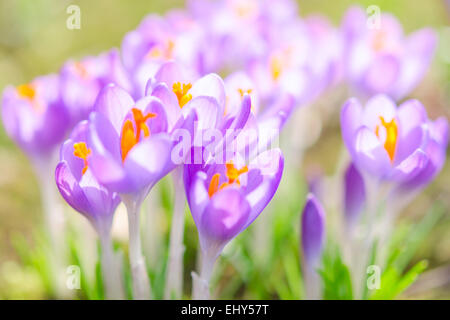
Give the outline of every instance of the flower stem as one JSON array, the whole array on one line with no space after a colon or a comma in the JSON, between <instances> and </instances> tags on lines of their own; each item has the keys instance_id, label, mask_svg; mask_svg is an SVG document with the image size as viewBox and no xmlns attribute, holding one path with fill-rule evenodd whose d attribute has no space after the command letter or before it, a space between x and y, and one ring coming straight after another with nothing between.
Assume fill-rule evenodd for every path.
<instances>
[{"instance_id":1,"label":"flower stem","mask_svg":"<svg viewBox=\"0 0 450 320\"><path fill-rule=\"evenodd\" d=\"M363 237L356 242L357 247L352 249L353 260L355 264L354 270L355 280L355 295L356 299L362 299L365 290L367 274L366 272L370 258L371 249L375 241L376 233L376 229L377 215L379 207L380 195L379 196L380 185L378 182L366 176L364 180L366 188L367 202L366 211L364 215L364 219L365 231Z\"/></svg>"},{"instance_id":2,"label":"flower stem","mask_svg":"<svg viewBox=\"0 0 450 320\"><path fill-rule=\"evenodd\" d=\"M52 250L59 251L63 239L64 223L64 217L61 208L58 204L58 197L56 184L55 182L54 169L57 165L54 165L53 157L42 159L36 159L35 164L35 170L39 183L44 214L45 226L50 239Z\"/></svg>"},{"instance_id":3,"label":"flower stem","mask_svg":"<svg viewBox=\"0 0 450 320\"><path fill-rule=\"evenodd\" d=\"M182 295L183 286L183 263L184 245L183 245L185 213L185 199L183 183L181 173L182 175L182 168L177 168L173 175L175 187L175 200L170 237L169 259L167 272L166 275L166 281L164 298L169 300L172 296L176 299L180 299Z\"/></svg>"},{"instance_id":4,"label":"flower stem","mask_svg":"<svg viewBox=\"0 0 450 320\"><path fill-rule=\"evenodd\" d=\"M203 255L201 260L202 262L200 273L200 276L194 272L192 273L193 281L193 300L209 300L210 298L209 285L211 276L216 258L216 256L208 254Z\"/></svg>"},{"instance_id":5,"label":"flower stem","mask_svg":"<svg viewBox=\"0 0 450 320\"><path fill-rule=\"evenodd\" d=\"M122 280L120 269L116 259L115 260L114 254L111 236L109 232L105 232L100 235L101 249L101 262L103 278L106 294L106 298L110 300L119 300L124 299L124 295L122 283L121 278Z\"/></svg>"},{"instance_id":6,"label":"flower stem","mask_svg":"<svg viewBox=\"0 0 450 320\"><path fill-rule=\"evenodd\" d=\"M54 170L56 166L54 153L44 157L38 157L33 159L34 168L38 181L40 190L42 205L45 231L49 239L49 246L50 250L47 257L50 268L50 276L52 279L52 285L57 297L62 298L70 297L71 293L67 289L65 285L65 274L64 270L66 254L64 245L65 241L64 235L65 225L64 213L62 207L58 201L58 193L55 180Z\"/></svg>"},{"instance_id":7,"label":"flower stem","mask_svg":"<svg viewBox=\"0 0 450 320\"><path fill-rule=\"evenodd\" d=\"M129 230L129 257L133 282L133 297L139 300L150 299L151 293L150 284L146 268L145 260L142 255L139 220L141 201L136 201L136 199L132 199L122 195L122 199L127 209Z\"/></svg>"}]
</instances>

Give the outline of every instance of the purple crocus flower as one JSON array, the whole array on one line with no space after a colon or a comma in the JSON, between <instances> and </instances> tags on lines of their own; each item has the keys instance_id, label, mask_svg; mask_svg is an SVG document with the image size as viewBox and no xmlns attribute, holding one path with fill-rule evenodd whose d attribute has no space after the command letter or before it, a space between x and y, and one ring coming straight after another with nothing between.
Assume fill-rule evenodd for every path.
<instances>
[{"instance_id":1,"label":"purple crocus flower","mask_svg":"<svg viewBox=\"0 0 450 320\"><path fill-rule=\"evenodd\" d=\"M368 25L368 18L362 8L355 7L349 9L344 19L342 28L346 41L345 67L348 80L357 91L366 97L378 93L385 93L397 100L401 99L409 94L420 82L429 66L436 44L436 35L431 29L425 28L417 31L406 37L403 33L402 27L395 17L389 14L381 14L379 24ZM375 15L369 19L378 19Z\"/></svg>"},{"instance_id":2,"label":"purple crocus flower","mask_svg":"<svg viewBox=\"0 0 450 320\"><path fill-rule=\"evenodd\" d=\"M397 195L407 195L422 188L434 178L441 169L445 161L445 152L448 141L448 124L446 118L440 118L434 122L428 120L426 112L422 104L416 100L407 100L397 108L394 102L385 95L378 95L371 98L363 109L357 100L353 98L345 103L341 112L341 128L344 141L356 167L364 178L365 183L385 184L390 187L390 195L399 202L406 201Z\"/></svg>"},{"instance_id":3,"label":"purple crocus flower","mask_svg":"<svg viewBox=\"0 0 450 320\"><path fill-rule=\"evenodd\" d=\"M134 87L132 95L136 98L143 97L148 79L154 76L163 63L174 59L187 66L192 69L192 72L198 72L201 68L201 62L199 46L202 39L202 31L196 23L186 14L177 11L172 13L166 17L162 17L154 15L150 15L143 19L138 28L130 32L124 37L121 50L125 67L129 73Z\"/></svg>"},{"instance_id":4,"label":"purple crocus flower","mask_svg":"<svg viewBox=\"0 0 450 320\"><path fill-rule=\"evenodd\" d=\"M303 271L306 295L308 299L316 299L320 298L320 279L316 270L320 267L325 238L326 219L324 209L320 203L312 193L308 194L301 218L301 244L303 256Z\"/></svg>"},{"instance_id":5,"label":"purple crocus flower","mask_svg":"<svg viewBox=\"0 0 450 320\"><path fill-rule=\"evenodd\" d=\"M350 163L348 167L345 172L344 179L344 212L346 224L350 229L357 221L364 208L366 200L366 194L364 182L363 177L362 177L353 163Z\"/></svg>"},{"instance_id":6,"label":"purple crocus flower","mask_svg":"<svg viewBox=\"0 0 450 320\"><path fill-rule=\"evenodd\" d=\"M157 72L147 83L146 94L156 97L161 100L167 110L169 129L182 117L194 111L197 113L198 130L217 127L222 120L224 114L226 94L223 81L217 74L209 74L202 77L198 78L179 64L173 61L169 61L161 65Z\"/></svg>"},{"instance_id":7,"label":"purple crocus flower","mask_svg":"<svg viewBox=\"0 0 450 320\"><path fill-rule=\"evenodd\" d=\"M60 153L60 161L56 168L55 175L57 186L61 194L68 204L87 218L91 223L99 235L102 248L102 267L106 292L108 299L119 299L123 298L120 270L114 258L114 253L110 234L114 212L120 202L119 196L115 193L109 191L99 183L93 174L89 164L89 157L92 152L87 142L88 128L88 121L81 121L74 129L69 139L62 145Z\"/></svg>"},{"instance_id":8,"label":"purple crocus flower","mask_svg":"<svg viewBox=\"0 0 450 320\"><path fill-rule=\"evenodd\" d=\"M27 155L31 161L40 185L41 198L47 234L49 235L50 244L55 251L57 256L64 230L64 217L58 209L57 201L57 191L55 187L53 174L56 163L57 149L64 139L70 123L69 114L60 97L60 80L58 76L53 74L36 78L28 84L23 84L16 87L7 86L3 92L2 107L2 119L6 132Z\"/></svg>"},{"instance_id":9,"label":"purple crocus flower","mask_svg":"<svg viewBox=\"0 0 450 320\"><path fill-rule=\"evenodd\" d=\"M139 223L140 209L142 202L152 187L163 177L177 166L172 160L172 150L178 144L172 135L175 129L192 127L194 118L191 113L186 118L181 117L174 126L169 126L169 122L166 108L158 98L150 95L135 102L128 93L116 85L110 84L103 89L97 99L93 112L90 116L90 120L88 142L93 153L89 156L89 165L96 179L110 191L119 193L128 211L130 245L129 252L130 261L132 272L134 297L140 299L148 299L151 295L149 282L144 260L142 256Z\"/></svg>"},{"instance_id":10,"label":"purple crocus flower","mask_svg":"<svg viewBox=\"0 0 450 320\"><path fill-rule=\"evenodd\" d=\"M200 170L189 167L194 165L186 165L185 174L185 186L188 199L194 221L198 229L202 251L215 258L220 254L224 246L252 223L267 205L277 190L283 170L283 158L280 149L273 149L261 154L248 165L242 164L229 159L226 164L207 164Z\"/></svg>"},{"instance_id":11,"label":"purple crocus flower","mask_svg":"<svg viewBox=\"0 0 450 320\"><path fill-rule=\"evenodd\" d=\"M48 160L54 150L64 139L69 122L69 116L60 96L60 85L58 75L48 75L46 76L38 77L28 84L20 85L16 87L10 86L6 87L3 93L2 106L2 115L3 123L7 133L30 157L35 158Z\"/></svg>"},{"instance_id":12,"label":"purple crocus flower","mask_svg":"<svg viewBox=\"0 0 450 320\"><path fill-rule=\"evenodd\" d=\"M430 182L434 179L444 166L446 158L446 151L448 144L449 135L448 122L445 117L441 117L436 120L428 122L429 137L428 142L424 150L428 157L428 161L424 169L412 179L401 185L399 187L397 191L401 193L411 193L422 189Z\"/></svg>"},{"instance_id":13,"label":"purple crocus flower","mask_svg":"<svg viewBox=\"0 0 450 320\"><path fill-rule=\"evenodd\" d=\"M297 100L297 104L304 104L316 98L318 94L330 85L334 84L340 79L342 72L343 40L341 35L325 18L318 16L312 16L306 20L296 19L274 26L267 38L267 48L263 54L252 58L246 65L249 73L254 81L263 100L270 100L274 93L283 92L291 93Z\"/></svg>"},{"instance_id":14,"label":"purple crocus flower","mask_svg":"<svg viewBox=\"0 0 450 320\"><path fill-rule=\"evenodd\" d=\"M325 238L325 213L322 206L313 194L308 194L302 215L302 221L301 225L302 235L302 250L305 263L309 268L314 269L319 265Z\"/></svg>"},{"instance_id":15,"label":"purple crocus flower","mask_svg":"<svg viewBox=\"0 0 450 320\"><path fill-rule=\"evenodd\" d=\"M199 0L189 2L189 11L196 19L205 31L205 43L209 44L204 50L202 57L204 70L208 72L214 71L218 72L227 69L236 69L236 67L244 67L250 58L261 55L266 47L265 41L260 30L261 5L259 1L249 0L240 1L232 0L217 1Z\"/></svg>"},{"instance_id":16,"label":"purple crocus flower","mask_svg":"<svg viewBox=\"0 0 450 320\"><path fill-rule=\"evenodd\" d=\"M89 113L92 111L95 101L101 89L106 85L113 82L127 91L131 91L131 85L126 72L122 65L118 51L114 49L98 56L86 57L79 61L70 61L66 62L60 72L61 82L61 92L62 98L71 115L71 121L75 123L88 118Z\"/></svg>"},{"instance_id":17,"label":"purple crocus flower","mask_svg":"<svg viewBox=\"0 0 450 320\"><path fill-rule=\"evenodd\" d=\"M247 165L239 158L230 159L224 164L217 163L210 161L202 166L198 165L186 165L184 176L186 194L193 218L198 230L202 255L202 266L200 276L194 284L194 298L203 299L208 297L208 285L214 263L227 243L234 238L251 224L268 204L277 190L283 172L283 157L280 149L273 149L262 153Z\"/></svg>"},{"instance_id":18,"label":"purple crocus flower","mask_svg":"<svg viewBox=\"0 0 450 320\"><path fill-rule=\"evenodd\" d=\"M312 50L308 60L308 64L311 68L312 78L316 80L314 88L316 92L312 95L317 95L327 88L340 82L343 76L343 66L344 40L342 34L338 29L334 28L327 18L319 15L311 15L304 20L307 28L311 43Z\"/></svg>"},{"instance_id":19,"label":"purple crocus flower","mask_svg":"<svg viewBox=\"0 0 450 320\"><path fill-rule=\"evenodd\" d=\"M355 165L362 174L368 174L378 181L388 181L400 183L405 183L419 174L427 165L428 157L426 150L429 134L427 127L428 122L426 112L422 104L416 100L409 100L397 107L391 99L384 95L377 95L368 100L364 109L356 99L352 98L345 103L341 112L341 128L344 141Z\"/></svg>"},{"instance_id":20,"label":"purple crocus flower","mask_svg":"<svg viewBox=\"0 0 450 320\"><path fill-rule=\"evenodd\" d=\"M65 141L61 148L60 155L60 161L56 168L55 176L58 189L65 200L69 204L77 211L84 215L92 224L99 234L109 233L111 227L113 215L117 206L121 202L119 196L115 193L109 191L99 183L93 174L89 164L89 156L93 153L87 142L88 128L88 121L81 121L74 129L69 139Z\"/></svg>"},{"instance_id":21,"label":"purple crocus flower","mask_svg":"<svg viewBox=\"0 0 450 320\"><path fill-rule=\"evenodd\" d=\"M297 100L302 102L307 101L313 89L312 72L307 63L308 59L308 54L311 44L305 26L301 24L297 26L293 26L291 32L285 32L288 39L292 39L292 34L296 34L295 41L281 41L284 39L278 39L277 43L272 44L268 55L252 59L247 65L248 72L256 84L259 93L262 99L270 101L274 93L283 92L289 93L294 96Z\"/></svg>"},{"instance_id":22,"label":"purple crocus flower","mask_svg":"<svg viewBox=\"0 0 450 320\"><path fill-rule=\"evenodd\" d=\"M174 168L174 164L171 160L171 152L175 144L172 139L165 106L155 97L146 97L135 102L128 93L116 85L110 84L103 89L99 95L93 112L90 117L90 134L88 139L92 152L90 159L90 165L95 177L109 190L123 194L132 194L144 196L153 185ZM177 127L183 122L179 121Z\"/></svg>"}]
</instances>

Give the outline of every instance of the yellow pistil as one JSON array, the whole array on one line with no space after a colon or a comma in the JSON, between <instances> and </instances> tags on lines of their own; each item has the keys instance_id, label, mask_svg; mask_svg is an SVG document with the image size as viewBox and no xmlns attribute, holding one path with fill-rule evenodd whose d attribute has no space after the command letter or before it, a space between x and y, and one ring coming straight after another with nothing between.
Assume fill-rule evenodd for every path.
<instances>
[{"instance_id":1,"label":"yellow pistil","mask_svg":"<svg viewBox=\"0 0 450 320\"><path fill-rule=\"evenodd\" d=\"M82 170L82 174L84 175L88 168L88 163L87 158L91 153L91 149L87 147L85 142L78 142L73 145L74 149L74 156L75 156L83 160L84 162L84 166Z\"/></svg>"},{"instance_id":2,"label":"yellow pistil","mask_svg":"<svg viewBox=\"0 0 450 320\"><path fill-rule=\"evenodd\" d=\"M187 92L192 88L192 83L182 84L179 82L177 82L173 84L173 91L177 97L179 104L180 108L181 108L192 99L192 95Z\"/></svg>"},{"instance_id":3,"label":"yellow pistil","mask_svg":"<svg viewBox=\"0 0 450 320\"><path fill-rule=\"evenodd\" d=\"M220 174L218 173L214 174L211 179L208 191L209 197L212 197L217 191L222 189L233 184L241 185L240 184L239 176L244 173L248 172L248 168L249 167L245 166L238 170L234 165L232 161L226 163L226 172L225 174L229 181L222 183L219 188L219 184Z\"/></svg>"},{"instance_id":4,"label":"yellow pistil","mask_svg":"<svg viewBox=\"0 0 450 320\"><path fill-rule=\"evenodd\" d=\"M386 138L384 143L384 147L388 154L391 161L392 163L394 160L395 152L397 143L398 135L398 129L397 124L394 118L389 122L386 122L383 117L380 117L381 123L381 125L385 128L386 132ZM375 129L375 133L378 138L380 138L379 135L379 131L380 127L378 124Z\"/></svg>"},{"instance_id":5,"label":"yellow pistil","mask_svg":"<svg viewBox=\"0 0 450 320\"><path fill-rule=\"evenodd\" d=\"M156 117L156 113L149 113L144 116L141 110L133 107L132 111L135 128L132 121L128 119L124 123L122 128L121 141L121 149L122 161L124 162L129 151L140 141L141 131L145 132L144 133L144 137L150 137L150 131L146 123L148 119ZM136 126L136 132L134 131Z\"/></svg>"}]
</instances>

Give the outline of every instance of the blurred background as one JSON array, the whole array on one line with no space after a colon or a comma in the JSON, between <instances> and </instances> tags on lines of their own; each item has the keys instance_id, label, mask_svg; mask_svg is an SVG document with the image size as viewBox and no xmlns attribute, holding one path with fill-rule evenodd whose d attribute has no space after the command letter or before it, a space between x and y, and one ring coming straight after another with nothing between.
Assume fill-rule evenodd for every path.
<instances>
[{"instance_id":1,"label":"blurred background","mask_svg":"<svg viewBox=\"0 0 450 320\"><path fill-rule=\"evenodd\" d=\"M302 158L296 163L289 163L295 168L286 179L264 218L258 219L248 232L243 233L227 248L217 267L222 277L213 281L215 296L221 298L274 298L297 299L302 297L298 247L300 213L306 194L306 172L320 171L329 176L335 172L342 145L338 113L343 101L347 98L345 89L336 88L319 99L316 104L325 116L318 120L316 135ZM57 72L67 58L80 58L86 55L99 53L113 47L119 47L124 34L136 27L144 16L150 13L163 13L172 8L183 8L185 2L170 0L94 0L32 0L0 0L0 92L7 84L20 85L39 75ZM37 270L36 256L29 257L19 249L36 250L36 228L40 228L42 215L38 185L31 166L27 159L6 135L0 125L0 299L29 298L41 299L52 298ZM413 4L408 0L384 1L334 1L316 0L312 1L298 1L301 16L318 13L329 17L334 25L338 26L347 8L355 3L363 6L378 5L381 9L395 14L408 32L431 25L439 34L440 43L431 68L423 81L411 96L422 101L432 119L441 115L450 116L450 3L442 0L417 1ZM434 182L404 210L398 222L399 230L420 220L427 214L434 203L438 202L445 208L445 212L425 239L418 244L411 264L423 259L429 261L428 270L399 298L450 299L450 163L448 160L443 170ZM172 191L169 180L165 180L151 195L156 194L148 206L159 214L142 226L159 235L158 239L144 239L144 246L151 252L150 263L156 294L163 283L169 233ZM189 215L185 235L185 295L190 293L190 271L195 268L197 233ZM66 29L67 6L75 4L81 8L81 30ZM126 228L122 224L127 220L120 213L116 218L114 236L118 247L126 251ZM84 240L95 244L95 235L83 217L68 209L68 215L86 235ZM261 235L258 225L264 219L270 219L273 230ZM253 252L252 242L262 240L267 245L259 252ZM96 298L95 293L85 291L76 294L78 298Z\"/></svg>"}]
</instances>

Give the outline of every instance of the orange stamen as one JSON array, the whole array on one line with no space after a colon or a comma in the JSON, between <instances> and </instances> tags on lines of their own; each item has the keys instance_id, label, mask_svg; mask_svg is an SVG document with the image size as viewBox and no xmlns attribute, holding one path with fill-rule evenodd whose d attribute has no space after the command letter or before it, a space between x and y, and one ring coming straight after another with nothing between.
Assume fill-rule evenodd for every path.
<instances>
[{"instance_id":1,"label":"orange stamen","mask_svg":"<svg viewBox=\"0 0 450 320\"><path fill-rule=\"evenodd\" d=\"M221 190L230 185L235 184L240 185L239 176L244 173L248 172L248 168L249 167L245 166L238 170L234 165L232 161L226 163L226 172L225 174L229 181L222 183L219 188L219 183L220 173L215 173L211 179L208 191L209 197L211 197L219 190Z\"/></svg>"},{"instance_id":2,"label":"orange stamen","mask_svg":"<svg viewBox=\"0 0 450 320\"><path fill-rule=\"evenodd\" d=\"M388 154L391 161L393 163L394 159L396 147L398 135L398 128L396 122L394 118L389 122L386 122L383 117L380 117L381 123L381 125L385 128L386 132L386 138L384 143L384 147ZM380 126L378 124L375 129L375 133L378 138L380 138L379 135L379 130Z\"/></svg>"},{"instance_id":3,"label":"orange stamen","mask_svg":"<svg viewBox=\"0 0 450 320\"><path fill-rule=\"evenodd\" d=\"M23 85L19 85L16 89L19 96L24 99L28 100L31 106L36 112L40 114L44 112L45 108L41 101L40 102L37 98L37 94L35 86L32 84L21 84Z\"/></svg>"},{"instance_id":4,"label":"orange stamen","mask_svg":"<svg viewBox=\"0 0 450 320\"><path fill-rule=\"evenodd\" d=\"M158 59L162 58L167 59L172 59L173 57L173 53L175 46L175 45L174 41L170 40L168 40L166 44L167 45L160 44L153 46L147 54L147 58L154 59Z\"/></svg>"},{"instance_id":5,"label":"orange stamen","mask_svg":"<svg viewBox=\"0 0 450 320\"><path fill-rule=\"evenodd\" d=\"M149 113L144 116L141 110L132 107L132 111L134 123L130 119L126 120L122 128L121 141L121 147L122 161L124 162L129 151L140 141L141 135L141 131L145 132L144 133L144 137L146 138L150 136L150 130L145 122L149 119L157 116L153 113ZM134 131L136 126L136 132Z\"/></svg>"},{"instance_id":6,"label":"orange stamen","mask_svg":"<svg viewBox=\"0 0 450 320\"><path fill-rule=\"evenodd\" d=\"M179 104L180 108L181 108L192 99L192 95L187 92L192 88L192 84L188 83L186 84L182 84L179 82L177 82L173 84L173 91L177 97Z\"/></svg>"},{"instance_id":7,"label":"orange stamen","mask_svg":"<svg viewBox=\"0 0 450 320\"><path fill-rule=\"evenodd\" d=\"M217 192L219 185L219 181L220 175L221 174L217 173L216 174L215 173L211 179L208 191L209 197L211 197Z\"/></svg>"},{"instance_id":8,"label":"orange stamen","mask_svg":"<svg viewBox=\"0 0 450 320\"><path fill-rule=\"evenodd\" d=\"M229 180L230 185L231 184L237 182L235 183L240 184L239 177L242 174L248 172L248 168L249 167L245 166L238 170L234 165L232 161L231 161L226 164L226 170L227 168L226 175Z\"/></svg>"},{"instance_id":9,"label":"orange stamen","mask_svg":"<svg viewBox=\"0 0 450 320\"><path fill-rule=\"evenodd\" d=\"M387 35L386 37L386 32L382 30L378 31L376 31L373 37L372 44L372 46L375 51L379 51L383 50L386 46L386 42Z\"/></svg>"},{"instance_id":10,"label":"orange stamen","mask_svg":"<svg viewBox=\"0 0 450 320\"><path fill-rule=\"evenodd\" d=\"M30 99L28 100L33 100L36 94L36 92L32 85L30 84L22 84L17 87L17 91L19 95L23 98Z\"/></svg>"},{"instance_id":11,"label":"orange stamen","mask_svg":"<svg viewBox=\"0 0 450 320\"><path fill-rule=\"evenodd\" d=\"M78 142L73 145L74 149L74 156L75 156L83 160L84 162L84 166L82 170L82 174L84 175L88 168L88 163L87 158L91 153L91 149L87 147L85 142Z\"/></svg>"}]
</instances>

